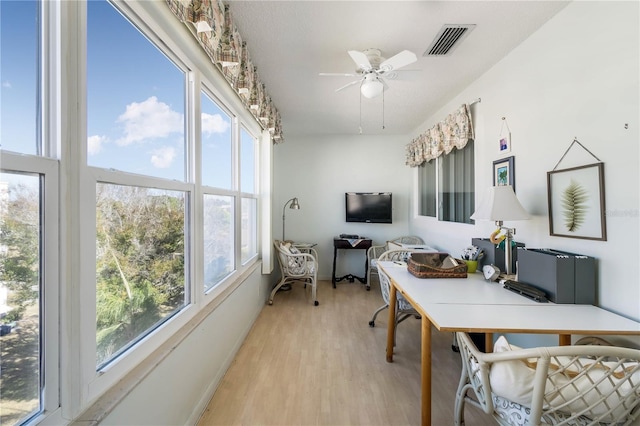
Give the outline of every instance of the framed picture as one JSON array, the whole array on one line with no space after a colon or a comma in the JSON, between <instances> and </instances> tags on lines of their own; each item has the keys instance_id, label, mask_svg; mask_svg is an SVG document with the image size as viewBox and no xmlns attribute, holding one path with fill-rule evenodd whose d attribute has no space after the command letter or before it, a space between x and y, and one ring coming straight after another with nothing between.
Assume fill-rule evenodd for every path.
<instances>
[{"instance_id":1,"label":"framed picture","mask_svg":"<svg viewBox=\"0 0 640 426\"><path fill-rule=\"evenodd\" d=\"M504 134L500 135L499 140L499 151L502 153L509 153L511 150L511 136L510 132L505 132Z\"/></svg>"},{"instance_id":2,"label":"framed picture","mask_svg":"<svg viewBox=\"0 0 640 426\"><path fill-rule=\"evenodd\" d=\"M501 159L497 160L493 162L493 186L502 186L511 185L515 193L515 156L511 156Z\"/></svg>"},{"instance_id":3,"label":"framed picture","mask_svg":"<svg viewBox=\"0 0 640 426\"><path fill-rule=\"evenodd\" d=\"M606 241L605 203L604 180L604 163L594 163L594 164L547 172L549 220L550 235L554 236Z\"/></svg>"}]
</instances>

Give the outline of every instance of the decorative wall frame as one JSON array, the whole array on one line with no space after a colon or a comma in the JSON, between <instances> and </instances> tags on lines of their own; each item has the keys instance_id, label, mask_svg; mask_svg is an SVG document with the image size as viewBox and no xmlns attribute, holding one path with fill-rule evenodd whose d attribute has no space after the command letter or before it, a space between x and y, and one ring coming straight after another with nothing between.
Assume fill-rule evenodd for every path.
<instances>
[{"instance_id":1,"label":"decorative wall frame","mask_svg":"<svg viewBox=\"0 0 640 426\"><path fill-rule=\"evenodd\" d=\"M550 235L554 236L606 241L605 200L604 171L604 163L600 162L592 164L547 172L548 200Z\"/></svg>"},{"instance_id":2,"label":"decorative wall frame","mask_svg":"<svg viewBox=\"0 0 640 426\"><path fill-rule=\"evenodd\" d=\"M501 159L493 161L493 186L500 186L511 185L515 193L515 156L511 156Z\"/></svg>"},{"instance_id":3,"label":"decorative wall frame","mask_svg":"<svg viewBox=\"0 0 640 426\"><path fill-rule=\"evenodd\" d=\"M498 139L499 139L499 149L500 153L507 153L511 152L511 136L510 129L506 120L506 117L502 117L502 124L500 132Z\"/></svg>"}]
</instances>

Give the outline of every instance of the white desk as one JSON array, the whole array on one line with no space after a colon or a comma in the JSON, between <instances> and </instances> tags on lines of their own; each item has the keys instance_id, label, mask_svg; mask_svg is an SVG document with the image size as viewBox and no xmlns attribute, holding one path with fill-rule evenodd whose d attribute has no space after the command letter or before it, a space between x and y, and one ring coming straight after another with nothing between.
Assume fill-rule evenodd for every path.
<instances>
[{"instance_id":1,"label":"white desk","mask_svg":"<svg viewBox=\"0 0 640 426\"><path fill-rule=\"evenodd\" d=\"M570 334L621 335L640 335L640 323L628 319L595 306L545 303L538 303L505 289L499 284L485 281L481 274L469 274L469 278L419 279L408 273L405 265L399 265L395 262L381 261L377 266L389 276L391 281L386 361L393 362L394 322L397 291L401 293L422 316L421 337L421 347L422 425L431 425L431 324L441 331L487 332L487 348L492 348L492 332L506 333L559 334L560 344L570 344Z\"/></svg>"}]
</instances>

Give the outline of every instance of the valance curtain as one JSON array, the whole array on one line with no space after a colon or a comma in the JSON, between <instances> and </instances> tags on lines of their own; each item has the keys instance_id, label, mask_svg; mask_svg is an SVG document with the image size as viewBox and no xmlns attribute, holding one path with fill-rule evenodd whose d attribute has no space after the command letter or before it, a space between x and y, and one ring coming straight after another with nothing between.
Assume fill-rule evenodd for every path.
<instances>
[{"instance_id":1,"label":"valance curtain","mask_svg":"<svg viewBox=\"0 0 640 426\"><path fill-rule=\"evenodd\" d=\"M246 45L232 20L231 14L228 6L224 5L221 0L166 0L168 7L177 18L191 29L194 36L207 55L234 89L244 105L256 119L264 129L268 130L271 135L273 143L280 143L284 141L282 131L280 114L267 93L264 85L260 80L256 69L251 62Z\"/></svg>"},{"instance_id":2,"label":"valance curtain","mask_svg":"<svg viewBox=\"0 0 640 426\"><path fill-rule=\"evenodd\" d=\"M449 115L443 120L421 134L410 142L406 147L406 165L412 167L416 167L435 158L443 154L449 154L454 148L461 149L465 147L469 140L474 138L469 106L466 103L457 110Z\"/></svg>"}]
</instances>

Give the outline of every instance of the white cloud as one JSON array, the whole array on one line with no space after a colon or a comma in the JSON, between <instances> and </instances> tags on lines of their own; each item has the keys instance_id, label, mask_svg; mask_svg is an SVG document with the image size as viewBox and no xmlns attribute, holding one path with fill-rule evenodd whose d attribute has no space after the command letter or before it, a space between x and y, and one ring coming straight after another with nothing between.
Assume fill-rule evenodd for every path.
<instances>
[{"instance_id":1,"label":"white cloud","mask_svg":"<svg viewBox=\"0 0 640 426\"><path fill-rule=\"evenodd\" d=\"M134 102L126 106L126 112L118 117L117 122L124 124L124 130L125 136L115 142L122 147L133 143L144 142L151 139L168 137L171 133L183 133L184 129L184 125L183 118L181 114L172 110L169 105L158 101L157 97L153 96L140 103Z\"/></svg>"},{"instance_id":2,"label":"white cloud","mask_svg":"<svg viewBox=\"0 0 640 426\"><path fill-rule=\"evenodd\" d=\"M210 114L202 113L202 132L208 135L208 136L214 133L223 133L227 131L230 126L230 122L224 119L220 114L216 114L212 115Z\"/></svg>"},{"instance_id":3,"label":"white cloud","mask_svg":"<svg viewBox=\"0 0 640 426\"><path fill-rule=\"evenodd\" d=\"M151 160L152 164L157 168L168 168L172 163L176 155L176 150L172 147L162 147L152 151L152 155Z\"/></svg>"},{"instance_id":4,"label":"white cloud","mask_svg":"<svg viewBox=\"0 0 640 426\"><path fill-rule=\"evenodd\" d=\"M108 138L104 136L97 135L93 135L88 137L87 144L88 155L93 155L99 153L102 149L103 144L107 142Z\"/></svg>"},{"instance_id":5,"label":"white cloud","mask_svg":"<svg viewBox=\"0 0 640 426\"><path fill-rule=\"evenodd\" d=\"M10 82L9 81L6 81L2 82L2 87L8 88L12 88L12 86Z\"/></svg>"}]
</instances>

